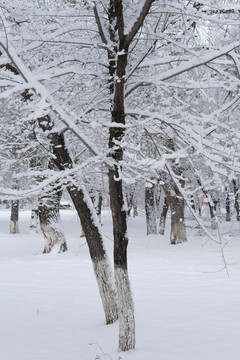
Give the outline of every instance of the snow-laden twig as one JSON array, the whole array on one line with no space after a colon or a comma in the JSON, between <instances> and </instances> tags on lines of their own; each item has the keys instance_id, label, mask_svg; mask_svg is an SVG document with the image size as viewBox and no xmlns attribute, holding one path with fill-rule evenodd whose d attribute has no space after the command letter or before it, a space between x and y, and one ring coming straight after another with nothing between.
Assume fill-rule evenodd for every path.
<instances>
[{"instance_id":1,"label":"snow-laden twig","mask_svg":"<svg viewBox=\"0 0 240 360\"><path fill-rule=\"evenodd\" d=\"M52 110L60 121L85 145L92 155L96 156L100 156L100 152L95 147L86 136L83 135L75 123L76 119L75 115L69 112L67 114L65 111L55 100L50 94L44 85L43 85L36 79L32 73L18 56L13 48L9 44L7 48L0 40L0 45L16 68L23 79L27 85L27 88L32 88L39 97L41 98L42 106L45 105L46 110L48 108ZM107 167L111 167L111 162L105 159L104 162Z\"/></svg>"}]
</instances>

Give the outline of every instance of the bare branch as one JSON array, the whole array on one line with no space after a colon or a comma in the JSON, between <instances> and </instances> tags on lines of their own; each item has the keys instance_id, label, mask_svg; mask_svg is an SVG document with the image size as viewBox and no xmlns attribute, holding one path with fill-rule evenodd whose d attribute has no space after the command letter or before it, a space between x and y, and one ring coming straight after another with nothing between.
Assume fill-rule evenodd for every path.
<instances>
[{"instance_id":1,"label":"bare branch","mask_svg":"<svg viewBox=\"0 0 240 360\"><path fill-rule=\"evenodd\" d=\"M117 24L118 32L120 43L123 43L124 39L124 20L123 13L122 0L114 0L115 15L116 15L117 20Z\"/></svg>"},{"instance_id":2,"label":"bare branch","mask_svg":"<svg viewBox=\"0 0 240 360\"><path fill-rule=\"evenodd\" d=\"M101 22L100 15L99 17L98 11L96 6L96 4L93 8L94 13L96 22L98 27L99 33L100 36L104 44L105 43L107 46L107 42L108 43L103 30L103 26Z\"/></svg>"}]
</instances>

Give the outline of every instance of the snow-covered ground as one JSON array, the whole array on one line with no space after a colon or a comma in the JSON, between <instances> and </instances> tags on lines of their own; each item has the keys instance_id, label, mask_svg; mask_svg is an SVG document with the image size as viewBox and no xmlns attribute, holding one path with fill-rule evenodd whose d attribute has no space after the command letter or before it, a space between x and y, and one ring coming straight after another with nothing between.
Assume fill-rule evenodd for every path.
<instances>
[{"instance_id":1,"label":"snow-covered ground","mask_svg":"<svg viewBox=\"0 0 240 360\"><path fill-rule=\"evenodd\" d=\"M135 304L136 324L136 349L125 353L117 352L118 340L118 324L106 326L99 296L85 239L79 236L81 232L78 218L73 210L62 210L61 214L69 249L66 254L42 254L43 239L41 234L33 235L28 233L30 216L30 211L22 211L20 215L20 234L9 235L9 210L0 210L0 360L92 360L96 359L129 360L240 360L240 226L236 223L221 226L222 242L228 241L223 251L229 274L223 269L222 253L219 245L200 235L198 230L188 227L188 242L183 245L174 246L169 244L168 233L164 236L145 236L145 221L143 216L129 219L129 271ZM103 229L110 255L112 251L112 240L110 214L106 210L103 215Z\"/></svg>"}]
</instances>

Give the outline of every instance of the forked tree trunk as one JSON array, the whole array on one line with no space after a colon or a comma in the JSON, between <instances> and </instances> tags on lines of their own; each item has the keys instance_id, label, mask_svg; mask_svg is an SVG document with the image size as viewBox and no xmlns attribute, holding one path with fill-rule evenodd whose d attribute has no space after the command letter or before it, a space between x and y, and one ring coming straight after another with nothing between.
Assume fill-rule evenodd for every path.
<instances>
[{"instance_id":1,"label":"forked tree trunk","mask_svg":"<svg viewBox=\"0 0 240 360\"><path fill-rule=\"evenodd\" d=\"M179 244L184 242L187 240L186 235L186 230L184 214L185 204L181 194L176 186L174 186L174 190L170 191L165 188L167 187L164 187L165 196L166 196L168 204L169 204L171 212L171 223L170 240L171 244Z\"/></svg>"},{"instance_id":2,"label":"forked tree trunk","mask_svg":"<svg viewBox=\"0 0 240 360\"><path fill-rule=\"evenodd\" d=\"M159 225L159 231L158 231L160 235L164 235L165 231L166 223L167 214L168 210L168 204L167 199L168 198L164 197L164 201L162 209L160 216Z\"/></svg>"},{"instance_id":3,"label":"forked tree trunk","mask_svg":"<svg viewBox=\"0 0 240 360\"><path fill-rule=\"evenodd\" d=\"M19 225L18 221L19 213L19 200L12 200L11 203L11 208L10 225L10 233L12 234L19 233Z\"/></svg>"},{"instance_id":4,"label":"forked tree trunk","mask_svg":"<svg viewBox=\"0 0 240 360\"><path fill-rule=\"evenodd\" d=\"M43 233L45 242L44 247L43 253L49 253L55 248L59 253L67 251L67 246L64 234L61 227L60 220L59 208L61 196L61 192L59 191L53 190L53 192L48 194L42 195L39 199L39 215L40 227Z\"/></svg>"},{"instance_id":5,"label":"forked tree trunk","mask_svg":"<svg viewBox=\"0 0 240 360\"><path fill-rule=\"evenodd\" d=\"M156 213L155 194L155 186L146 186L145 189L145 205L146 221L147 235L154 234L158 233L157 232L157 224Z\"/></svg>"}]
</instances>

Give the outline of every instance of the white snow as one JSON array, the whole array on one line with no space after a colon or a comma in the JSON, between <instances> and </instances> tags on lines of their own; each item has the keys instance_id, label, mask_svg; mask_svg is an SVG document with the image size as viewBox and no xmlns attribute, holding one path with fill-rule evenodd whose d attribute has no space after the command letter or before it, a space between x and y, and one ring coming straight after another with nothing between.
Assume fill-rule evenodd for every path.
<instances>
[{"instance_id":1,"label":"white snow","mask_svg":"<svg viewBox=\"0 0 240 360\"><path fill-rule=\"evenodd\" d=\"M239 334L240 330L240 248L239 234L240 228L238 223L220 224L223 239L229 240L224 249L225 259L228 263L229 279L225 270L221 271L223 264L219 245L210 241L196 229L188 227L188 242L183 245L174 246L169 244L169 230L165 236L156 235L146 237L144 216L129 219L129 273L135 305L136 327L136 349L125 353L117 352L118 342L118 324L104 325L104 315L85 239L80 237L81 231L76 213L72 210L62 210L61 214L67 240L69 251L63 254L42 254L43 238L41 234L29 234L30 211L21 211L19 222L20 234L9 235L9 210L0 210L0 360L84 360L105 359L119 360L209 360L239 360L240 356ZM103 230L111 258L112 244L111 223L109 211L105 210L102 216Z\"/></svg>"}]
</instances>

